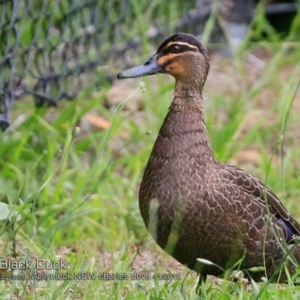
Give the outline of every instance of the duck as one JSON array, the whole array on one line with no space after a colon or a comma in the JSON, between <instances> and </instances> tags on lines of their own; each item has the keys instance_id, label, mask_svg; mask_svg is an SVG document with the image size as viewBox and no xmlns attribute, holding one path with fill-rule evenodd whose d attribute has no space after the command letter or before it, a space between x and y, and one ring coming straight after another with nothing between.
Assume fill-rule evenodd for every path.
<instances>
[{"instance_id":1,"label":"duck","mask_svg":"<svg viewBox=\"0 0 300 300\"><path fill-rule=\"evenodd\" d=\"M300 235L300 224L293 218L273 191L268 188L264 183L246 171L234 166L218 161L213 152L206 127L203 106L203 90L209 71L210 65L207 51L196 36L186 33L176 33L162 42L155 54L142 64L125 70L117 75L117 79L134 78L157 74L169 74L175 78L175 83L173 99L160 130L145 168L139 191L139 206L142 218L148 230L158 245L179 262L198 273L201 281L205 281L208 275L232 279L233 271L240 270L250 280L259 281L266 280L286 283L288 276L296 275L300 260L300 246L297 241Z\"/></svg>"}]
</instances>

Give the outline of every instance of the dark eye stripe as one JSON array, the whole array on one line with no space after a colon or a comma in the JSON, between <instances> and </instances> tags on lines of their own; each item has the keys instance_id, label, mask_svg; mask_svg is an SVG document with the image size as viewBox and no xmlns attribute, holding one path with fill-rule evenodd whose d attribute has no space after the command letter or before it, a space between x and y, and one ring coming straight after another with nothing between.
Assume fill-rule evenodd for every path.
<instances>
[{"instance_id":1,"label":"dark eye stripe","mask_svg":"<svg viewBox=\"0 0 300 300\"><path fill-rule=\"evenodd\" d=\"M195 47L190 47L187 45L178 44L178 45L180 48L180 50L174 50L174 46L177 44L172 44L174 45L167 46L167 47L163 49L163 53L165 54L170 53L181 53L189 51L195 52L199 52L198 51Z\"/></svg>"},{"instance_id":2,"label":"dark eye stripe","mask_svg":"<svg viewBox=\"0 0 300 300\"><path fill-rule=\"evenodd\" d=\"M163 55L170 54L178 54L189 51L198 52L199 52L207 59L208 59L207 52L206 50L201 43L196 37L192 35L186 34L177 33L165 40L159 47L156 53L159 54ZM181 51L172 51L171 45L177 45L183 48Z\"/></svg>"}]
</instances>

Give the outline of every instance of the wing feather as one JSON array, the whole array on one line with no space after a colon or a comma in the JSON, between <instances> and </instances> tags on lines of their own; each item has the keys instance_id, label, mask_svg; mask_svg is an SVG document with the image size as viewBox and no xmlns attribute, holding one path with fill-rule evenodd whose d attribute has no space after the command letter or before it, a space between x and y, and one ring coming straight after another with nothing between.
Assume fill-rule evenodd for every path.
<instances>
[{"instance_id":1,"label":"wing feather","mask_svg":"<svg viewBox=\"0 0 300 300\"><path fill-rule=\"evenodd\" d=\"M232 165L224 165L224 169L227 176L231 177L230 179L235 181L238 185L242 187L247 194L256 196L252 198L256 201L260 201L264 206L268 205L271 214L275 215L278 219L279 218L283 219L288 226L290 226L297 235L300 235L300 224L291 216L282 203L278 197L262 182L244 170Z\"/></svg>"}]
</instances>

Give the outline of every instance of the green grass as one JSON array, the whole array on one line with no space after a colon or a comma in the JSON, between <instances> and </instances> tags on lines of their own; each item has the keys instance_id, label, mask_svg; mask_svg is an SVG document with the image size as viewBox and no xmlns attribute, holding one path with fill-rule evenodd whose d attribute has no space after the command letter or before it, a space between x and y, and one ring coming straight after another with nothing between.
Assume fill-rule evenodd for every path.
<instances>
[{"instance_id":1,"label":"green grass","mask_svg":"<svg viewBox=\"0 0 300 300\"><path fill-rule=\"evenodd\" d=\"M121 91L124 101L109 110L103 105L109 89L89 95L84 94L74 102L63 102L54 110L36 109L29 105L31 99L24 99L15 105L13 115L14 120L23 115L25 120L17 127L12 127L0 135L0 202L8 204L10 215L0 222L0 241L1 257L17 256L20 261L40 258L54 261L60 259L67 261L67 268L57 271L72 274L80 272L127 275L128 279L94 280L75 279L63 281L13 280L0 280L0 298L23 299L196 299L197 278L195 274L177 266L171 259L158 248L149 236L139 213L137 198L139 183L152 146L172 97L173 83L161 75L160 80L143 78L144 85L138 80L128 81L133 93ZM221 71L210 74L205 91L206 119L210 138L217 157L222 161L232 162L250 171L268 184L281 198L290 211L300 220L300 213L298 208L300 179L299 91L300 57L300 48L298 44L289 49L284 44L264 42L254 44L248 43L242 52L230 60L224 58L212 60L212 64L219 64ZM203 299L281 299L298 299L300 291L291 281L286 285L262 284L253 285L249 291L242 285L225 281L219 284L211 279L201 287ZM109 130L97 130L90 126L84 126L83 118L90 111L111 121ZM250 63L245 63L250 54L264 48L269 54L263 58L265 68L258 69ZM133 280L132 274L147 276L171 272L180 275L180 279L174 280L141 279ZM142 101L143 111L123 109L125 104L133 95ZM259 159L244 155L249 148ZM8 274L1 270L0 274Z\"/></svg>"}]
</instances>

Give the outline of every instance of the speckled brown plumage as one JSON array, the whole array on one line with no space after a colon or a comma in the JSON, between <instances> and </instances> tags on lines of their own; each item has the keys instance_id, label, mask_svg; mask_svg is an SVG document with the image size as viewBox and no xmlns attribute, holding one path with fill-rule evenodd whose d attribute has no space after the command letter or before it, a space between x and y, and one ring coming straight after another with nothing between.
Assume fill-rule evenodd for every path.
<instances>
[{"instance_id":1,"label":"speckled brown plumage","mask_svg":"<svg viewBox=\"0 0 300 300\"><path fill-rule=\"evenodd\" d=\"M273 192L266 188L263 183L247 172L236 167L220 163L215 157L211 148L205 124L202 102L202 91L209 69L208 57L205 50L197 38L192 35L179 33L172 36L162 43L155 55L142 65L125 71L118 75L119 78L135 77L167 72L175 77L176 82L173 100L159 133L145 170L139 193L140 210L144 221L152 236L160 246L181 263L205 276L209 274L219 276L223 273L220 268L198 262L197 258L206 259L226 270L231 268L242 258L241 264L234 267L244 270L255 267L264 266L266 271L259 272L245 271L258 281L264 276L282 281L286 279L285 272L278 276L283 259L291 273L295 273L295 263L300 262L300 246L294 244L300 234L300 224L293 219ZM283 258L288 251L290 255L290 261Z\"/></svg>"}]
</instances>

